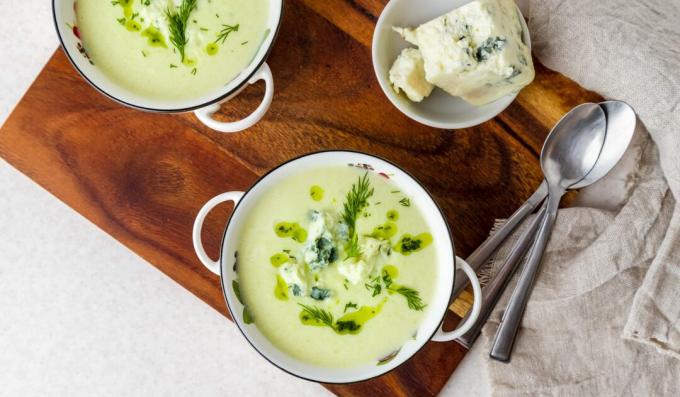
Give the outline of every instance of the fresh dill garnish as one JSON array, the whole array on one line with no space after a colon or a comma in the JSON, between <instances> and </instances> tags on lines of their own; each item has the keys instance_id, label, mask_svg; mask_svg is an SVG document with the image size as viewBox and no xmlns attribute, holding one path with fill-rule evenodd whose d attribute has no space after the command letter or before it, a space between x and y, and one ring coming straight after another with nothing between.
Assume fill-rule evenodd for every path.
<instances>
[{"instance_id":1,"label":"fresh dill garnish","mask_svg":"<svg viewBox=\"0 0 680 397\"><path fill-rule=\"evenodd\" d=\"M315 320L331 328L335 329L334 319L332 314L325 310L315 306L309 306L301 303L297 303L303 308L303 312L308 315L311 319Z\"/></svg>"},{"instance_id":2,"label":"fresh dill garnish","mask_svg":"<svg viewBox=\"0 0 680 397\"><path fill-rule=\"evenodd\" d=\"M118 5L119 5L119 1L118 0L115 0L111 1L111 3L113 6Z\"/></svg>"},{"instance_id":3,"label":"fresh dill garnish","mask_svg":"<svg viewBox=\"0 0 680 397\"><path fill-rule=\"evenodd\" d=\"M349 229L349 240L345 248L346 259L360 257L361 251L358 242L358 236L356 230L356 222L358 217L362 212L364 208L368 205L368 199L374 194L374 189L371 187L367 171L363 176L358 179L357 183L353 184L351 189L347 194L343 207L342 219Z\"/></svg>"},{"instance_id":4,"label":"fresh dill garnish","mask_svg":"<svg viewBox=\"0 0 680 397\"><path fill-rule=\"evenodd\" d=\"M419 292L411 288L404 286L400 286L397 288L390 288L390 290L400 294L406 298L408 306L411 309L419 311L422 311L426 306L420 297Z\"/></svg>"},{"instance_id":5,"label":"fresh dill garnish","mask_svg":"<svg viewBox=\"0 0 680 397\"><path fill-rule=\"evenodd\" d=\"M355 232L350 238L347 243L345 247L345 252L346 256L345 260L352 258L359 258L362 253L358 241L358 236Z\"/></svg>"},{"instance_id":6,"label":"fresh dill garnish","mask_svg":"<svg viewBox=\"0 0 680 397\"><path fill-rule=\"evenodd\" d=\"M151 4L151 0L142 0L142 4L145 6L149 6Z\"/></svg>"},{"instance_id":7,"label":"fresh dill garnish","mask_svg":"<svg viewBox=\"0 0 680 397\"><path fill-rule=\"evenodd\" d=\"M116 19L119 24L124 25L125 25L126 21L126 18L122 17L124 18L120 18Z\"/></svg>"},{"instance_id":8,"label":"fresh dill garnish","mask_svg":"<svg viewBox=\"0 0 680 397\"><path fill-rule=\"evenodd\" d=\"M198 68L194 67L191 72L192 75L196 75L197 71L197 69Z\"/></svg>"},{"instance_id":9,"label":"fresh dill garnish","mask_svg":"<svg viewBox=\"0 0 680 397\"><path fill-rule=\"evenodd\" d=\"M348 309L353 308L357 308L358 306L357 304L352 302L348 302L345 306L343 312L343 313L347 311Z\"/></svg>"},{"instance_id":10,"label":"fresh dill garnish","mask_svg":"<svg viewBox=\"0 0 680 397\"><path fill-rule=\"evenodd\" d=\"M143 50L141 50L142 55L145 57L147 57L147 53Z\"/></svg>"},{"instance_id":11,"label":"fresh dill garnish","mask_svg":"<svg viewBox=\"0 0 680 397\"><path fill-rule=\"evenodd\" d=\"M185 48L188 42L188 39L186 35L187 22L191 13L196 7L197 0L183 0L179 7L170 7L166 9L165 14L168 21L168 27L170 32L169 37L170 42L175 46L180 53L182 63L185 59Z\"/></svg>"},{"instance_id":12,"label":"fresh dill garnish","mask_svg":"<svg viewBox=\"0 0 680 397\"><path fill-rule=\"evenodd\" d=\"M402 206L406 207L410 207L411 203L409 198L402 198L399 202Z\"/></svg>"},{"instance_id":13,"label":"fresh dill garnish","mask_svg":"<svg viewBox=\"0 0 680 397\"><path fill-rule=\"evenodd\" d=\"M208 31L208 29L204 27L203 27L198 28L202 31Z\"/></svg>"},{"instance_id":14,"label":"fresh dill garnish","mask_svg":"<svg viewBox=\"0 0 680 397\"><path fill-rule=\"evenodd\" d=\"M219 43L221 42L223 44L229 35L233 32L237 32L239 29L240 24L232 25L234 26L230 25L222 24L223 28L217 35L217 40L216 38L215 43Z\"/></svg>"},{"instance_id":15,"label":"fresh dill garnish","mask_svg":"<svg viewBox=\"0 0 680 397\"><path fill-rule=\"evenodd\" d=\"M391 276L388 272L383 270L382 273L382 280L384 283L386 288L390 289L391 286L393 282Z\"/></svg>"},{"instance_id":16,"label":"fresh dill garnish","mask_svg":"<svg viewBox=\"0 0 680 397\"><path fill-rule=\"evenodd\" d=\"M178 66L174 64L170 64L169 67L172 68L177 68Z\"/></svg>"},{"instance_id":17,"label":"fresh dill garnish","mask_svg":"<svg viewBox=\"0 0 680 397\"><path fill-rule=\"evenodd\" d=\"M378 295L382 292L382 286L379 275L378 277L377 275L376 277L370 280L373 284L366 283L365 286L367 290L372 291L372 295L370 296L374 297Z\"/></svg>"},{"instance_id":18,"label":"fresh dill garnish","mask_svg":"<svg viewBox=\"0 0 680 397\"><path fill-rule=\"evenodd\" d=\"M247 44L248 42L249 41L245 41L241 43L242 46Z\"/></svg>"},{"instance_id":19,"label":"fresh dill garnish","mask_svg":"<svg viewBox=\"0 0 680 397\"><path fill-rule=\"evenodd\" d=\"M137 12L136 12L132 14L130 18L130 20L134 20L138 15L139 17L139 13Z\"/></svg>"},{"instance_id":20,"label":"fresh dill garnish","mask_svg":"<svg viewBox=\"0 0 680 397\"><path fill-rule=\"evenodd\" d=\"M397 193L401 193L400 192L399 190L394 190L390 192L393 194Z\"/></svg>"}]
</instances>

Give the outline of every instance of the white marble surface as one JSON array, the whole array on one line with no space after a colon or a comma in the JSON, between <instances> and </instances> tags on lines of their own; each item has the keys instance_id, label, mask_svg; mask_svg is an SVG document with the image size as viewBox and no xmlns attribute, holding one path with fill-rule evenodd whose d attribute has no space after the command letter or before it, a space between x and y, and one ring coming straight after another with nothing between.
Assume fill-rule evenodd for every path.
<instances>
[{"instance_id":1,"label":"white marble surface","mask_svg":"<svg viewBox=\"0 0 680 397\"><path fill-rule=\"evenodd\" d=\"M0 319L0 396L107 396L236 395L317 396L330 394L318 385L295 378L273 367L253 351L230 322L0 159ZM0 8L11 11L0 26L0 40L3 44L3 56L0 62L0 123L5 120L58 44L53 29L49 2L42 0L24 0L19 7L15 1L0 0ZM463 363L444 395L480 395L479 389L468 389L479 380L479 364Z\"/></svg>"}]
</instances>

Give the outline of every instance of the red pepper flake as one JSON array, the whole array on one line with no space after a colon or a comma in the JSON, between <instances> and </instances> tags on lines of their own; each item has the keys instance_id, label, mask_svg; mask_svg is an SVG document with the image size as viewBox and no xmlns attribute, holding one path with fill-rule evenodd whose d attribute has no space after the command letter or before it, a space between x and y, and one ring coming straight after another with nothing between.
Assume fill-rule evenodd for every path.
<instances>
[{"instance_id":1,"label":"red pepper flake","mask_svg":"<svg viewBox=\"0 0 680 397\"><path fill-rule=\"evenodd\" d=\"M78 39L82 38L80 36L80 33L78 28L75 24L72 28L73 33Z\"/></svg>"},{"instance_id":2,"label":"red pepper flake","mask_svg":"<svg viewBox=\"0 0 680 397\"><path fill-rule=\"evenodd\" d=\"M391 179L390 178L386 173L380 172L379 171L378 175L382 176L387 179Z\"/></svg>"}]
</instances>

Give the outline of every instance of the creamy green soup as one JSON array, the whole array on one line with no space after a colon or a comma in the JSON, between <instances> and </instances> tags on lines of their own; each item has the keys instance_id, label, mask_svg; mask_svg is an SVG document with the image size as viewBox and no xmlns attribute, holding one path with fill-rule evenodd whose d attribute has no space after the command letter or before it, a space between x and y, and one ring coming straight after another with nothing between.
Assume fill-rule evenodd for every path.
<instances>
[{"instance_id":1,"label":"creamy green soup","mask_svg":"<svg viewBox=\"0 0 680 397\"><path fill-rule=\"evenodd\" d=\"M329 367L350 367L363 364L378 363L390 357L415 335L430 300L436 275L436 244L422 215L407 196L385 177L355 167L345 166L304 171L283 181L260 198L248 215L238 247L237 264L237 280L232 284L245 307L244 320L256 327L277 347L288 354L308 363Z\"/></svg>"},{"instance_id":2,"label":"creamy green soup","mask_svg":"<svg viewBox=\"0 0 680 397\"><path fill-rule=\"evenodd\" d=\"M97 67L119 85L147 98L158 99L187 99L199 97L227 84L250 63L266 35L266 25L269 4L268 0L78 0L76 13L78 26L84 47Z\"/></svg>"}]
</instances>

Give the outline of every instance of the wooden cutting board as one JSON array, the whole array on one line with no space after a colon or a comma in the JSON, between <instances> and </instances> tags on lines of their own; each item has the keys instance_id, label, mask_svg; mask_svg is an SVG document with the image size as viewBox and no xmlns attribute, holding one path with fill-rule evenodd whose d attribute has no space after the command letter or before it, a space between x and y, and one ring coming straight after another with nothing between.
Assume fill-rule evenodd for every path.
<instances>
[{"instance_id":1,"label":"wooden cutting board","mask_svg":"<svg viewBox=\"0 0 680 397\"><path fill-rule=\"evenodd\" d=\"M206 270L194 255L191 239L192 222L199 208L214 195L229 190L245 190L266 170L294 156L317 150L337 148L366 151L394 161L416 176L432 193L443 208L452 227L459 256L465 256L484 239L495 218L507 216L534 190L541 178L538 157L544 137L554 122L573 105L601 99L564 77L537 64L536 79L500 117L474 128L446 131L421 126L399 113L384 97L373 74L370 55L372 28L386 0L289 0L286 4L282 29L269 61L275 77L276 91L272 107L264 120L250 130L236 134L219 134L201 125L192 114L157 115L124 108L94 91L71 67L61 50L57 50L0 131L0 155L19 170L227 317L218 277ZM430 343L412 359L394 371L374 380L351 385L324 385L339 395L429 396L439 392L467 351L457 343ZM216 256L230 208L226 205L210 213L204 229L204 241L208 252ZM263 91L261 86L251 87L222 108L226 119L244 116L258 105ZM453 324L459 319L452 312L446 322ZM459 315L467 308L459 304Z\"/></svg>"}]
</instances>

